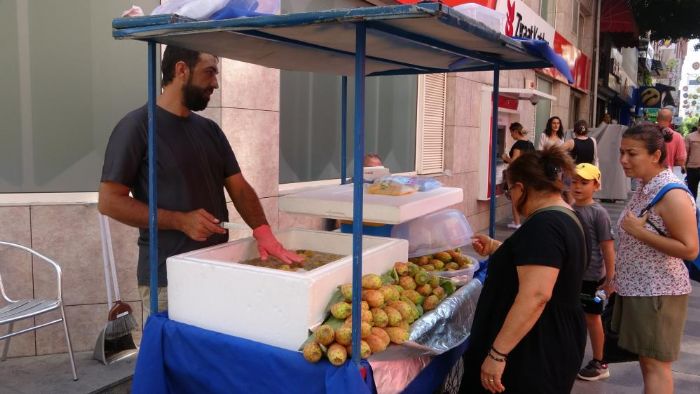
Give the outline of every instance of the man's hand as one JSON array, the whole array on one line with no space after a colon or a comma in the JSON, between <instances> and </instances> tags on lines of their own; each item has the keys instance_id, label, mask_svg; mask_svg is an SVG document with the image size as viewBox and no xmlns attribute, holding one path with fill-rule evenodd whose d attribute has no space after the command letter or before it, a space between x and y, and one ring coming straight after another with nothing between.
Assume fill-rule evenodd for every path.
<instances>
[{"instance_id":1,"label":"man's hand","mask_svg":"<svg viewBox=\"0 0 700 394\"><path fill-rule=\"evenodd\" d=\"M219 220L203 209L196 210L179 214L177 220L179 229L192 239L196 241L204 241L212 235L215 234L225 234L226 230L219 225Z\"/></svg>"},{"instance_id":2,"label":"man's hand","mask_svg":"<svg viewBox=\"0 0 700 394\"><path fill-rule=\"evenodd\" d=\"M253 235L257 242L257 246L260 256L263 261L268 259L267 258L271 255L279 259L286 264L301 263L305 260L303 257L285 249L274 236L269 226L265 224L257 227L253 231Z\"/></svg>"}]
</instances>

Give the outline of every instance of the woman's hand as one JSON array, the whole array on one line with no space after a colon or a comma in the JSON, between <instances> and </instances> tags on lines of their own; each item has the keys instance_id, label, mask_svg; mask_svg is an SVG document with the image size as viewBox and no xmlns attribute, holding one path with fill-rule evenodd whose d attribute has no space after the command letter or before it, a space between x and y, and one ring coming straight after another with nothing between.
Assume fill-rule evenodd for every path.
<instances>
[{"instance_id":1,"label":"woman's hand","mask_svg":"<svg viewBox=\"0 0 700 394\"><path fill-rule=\"evenodd\" d=\"M644 226L648 219L650 213L646 212L640 217L636 217L631 211L626 214L621 223L621 228L629 234L636 238L639 238L639 236L643 231L647 231Z\"/></svg>"},{"instance_id":2,"label":"woman's hand","mask_svg":"<svg viewBox=\"0 0 700 394\"><path fill-rule=\"evenodd\" d=\"M497 249L500 244L493 239L483 234L475 234L471 239L473 248L478 254L482 256L486 256L492 254Z\"/></svg>"},{"instance_id":3,"label":"woman's hand","mask_svg":"<svg viewBox=\"0 0 700 394\"><path fill-rule=\"evenodd\" d=\"M614 282L612 277L606 277L605 281L597 288L604 290L608 297L613 293L615 292Z\"/></svg>"},{"instance_id":4,"label":"woman's hand","mask_svg":"<svg viewBox=\"0 0 700 394\"><path fill-rule=\"evenodd\" d=\"M499 393L505 391L505 387L503 385L501 380L506 363L505 360L500 362L493 360L491 357L487 356L481 367L481 383L484 388L492 393Z\"/></svg>"}]
</instances>

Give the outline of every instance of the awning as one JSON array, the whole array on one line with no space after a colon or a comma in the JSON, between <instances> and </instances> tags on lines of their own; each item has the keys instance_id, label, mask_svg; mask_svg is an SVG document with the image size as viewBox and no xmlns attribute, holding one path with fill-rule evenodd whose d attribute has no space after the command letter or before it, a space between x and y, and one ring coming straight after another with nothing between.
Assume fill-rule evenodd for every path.
<instances>
[{"instance_id":1,"label":"awning","mask_svg":"<svg viewBox=\"0 0 700 394\"><path fill-rule=\"evenodd\" d=\"M390 75L492 70L496 64L500 70L557 67L567 77L571 77L568 67L560 68L566 63L543 42L515 40L439 3L423 3L416 5L408 5L317 11L312 12L207 21L184 20L175 15L164 15L114 19L113 24L113 37L120 39L136 39L193 49L232 59L279 69L350 75L354 74L355 38L355 22L363 22L367 30L366 75Z\"/></svg>"},{"instance_id":2,"label":"awning","mask_svg":"<svg viewBox=\"0 0 700 394\"><path fill-rule=\"evenodd\" d=\"M600 32L609 34L612 39L614 44L619 47L636 47L639 43L639 30L635 20L629 0L602 0L600 23Z\"/></svg>"}]
</instances>

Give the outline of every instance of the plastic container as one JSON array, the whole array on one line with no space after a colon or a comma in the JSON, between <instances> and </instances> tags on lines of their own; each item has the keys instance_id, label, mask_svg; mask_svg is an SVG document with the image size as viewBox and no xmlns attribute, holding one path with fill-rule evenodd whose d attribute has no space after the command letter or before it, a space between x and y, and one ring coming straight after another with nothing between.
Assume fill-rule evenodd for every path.
<instances>
[{"instance_id":1,"label":"plastic container","mask_svg":"<svg viewBox=\"0 0 700 394\"><path fill-rule=\"evenodd\" d=\"M496 31L501 32L503 31L506 19L506 15L502 12L491 9L475 3L468 3L453 7L453 10L457 11L463 15L476 20L482 23L489 28Z\"/></svg>"},{"instance_id":2,"label":"plastic container","mask_svg":"<svg viewBox=\"0 0 700 394\"><path fill-rule=\"evenodd\" d=\"M462 212L455 209L447 209L422 216L394 226L391 233L391 237L409 240L409 257L418 257L460 247L464 245L470 245L473 234L473 230Z\"/></svg>"},{"instance_id":3,"label":"plastic container","mask_svg":"<svg viewBox=\"0 0 700 394\"><path fill-rule=\"evenodd\" d=\"M473 264L470 267L462 269L451 271L444 271L432 272L436 275L440 277L450 279L455 285L460 286L464 285L473 279L475 272L479 269L480 265L479 261L474 258L470 256L467 256Z\"/></svg>"}]
</instances>

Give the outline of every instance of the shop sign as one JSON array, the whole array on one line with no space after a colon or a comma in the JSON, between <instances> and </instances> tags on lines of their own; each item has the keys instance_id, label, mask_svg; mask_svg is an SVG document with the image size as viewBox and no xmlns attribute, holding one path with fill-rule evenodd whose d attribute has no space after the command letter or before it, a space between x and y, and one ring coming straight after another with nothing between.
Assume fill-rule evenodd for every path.
<instances>
[{"instance_id":1,"label":"shop sign","mask_svg":"<svg viewBox=\"0 0 700 394\"><path fill-rule=\"evenodd\" d=\"M502 12L506 15L506 21L503 32L507 36L531 39L546 40L552 47L554 42L555 29L537 13L526 5L522 0L499 0L496 6L496 10Z\"/></svg>"},{"instance_id":2,"label":"shop sign","mask_svg":"<svg viewBox=\"0 0 700 394\"><path fill-rule=\"evenodd\" d=\"M517 110L518 108L518 101L519 100L508 97L502 96L504 95L499 95L499 100L498 107L501 108L509 110Z\"/></svg>"}]
</instances>

